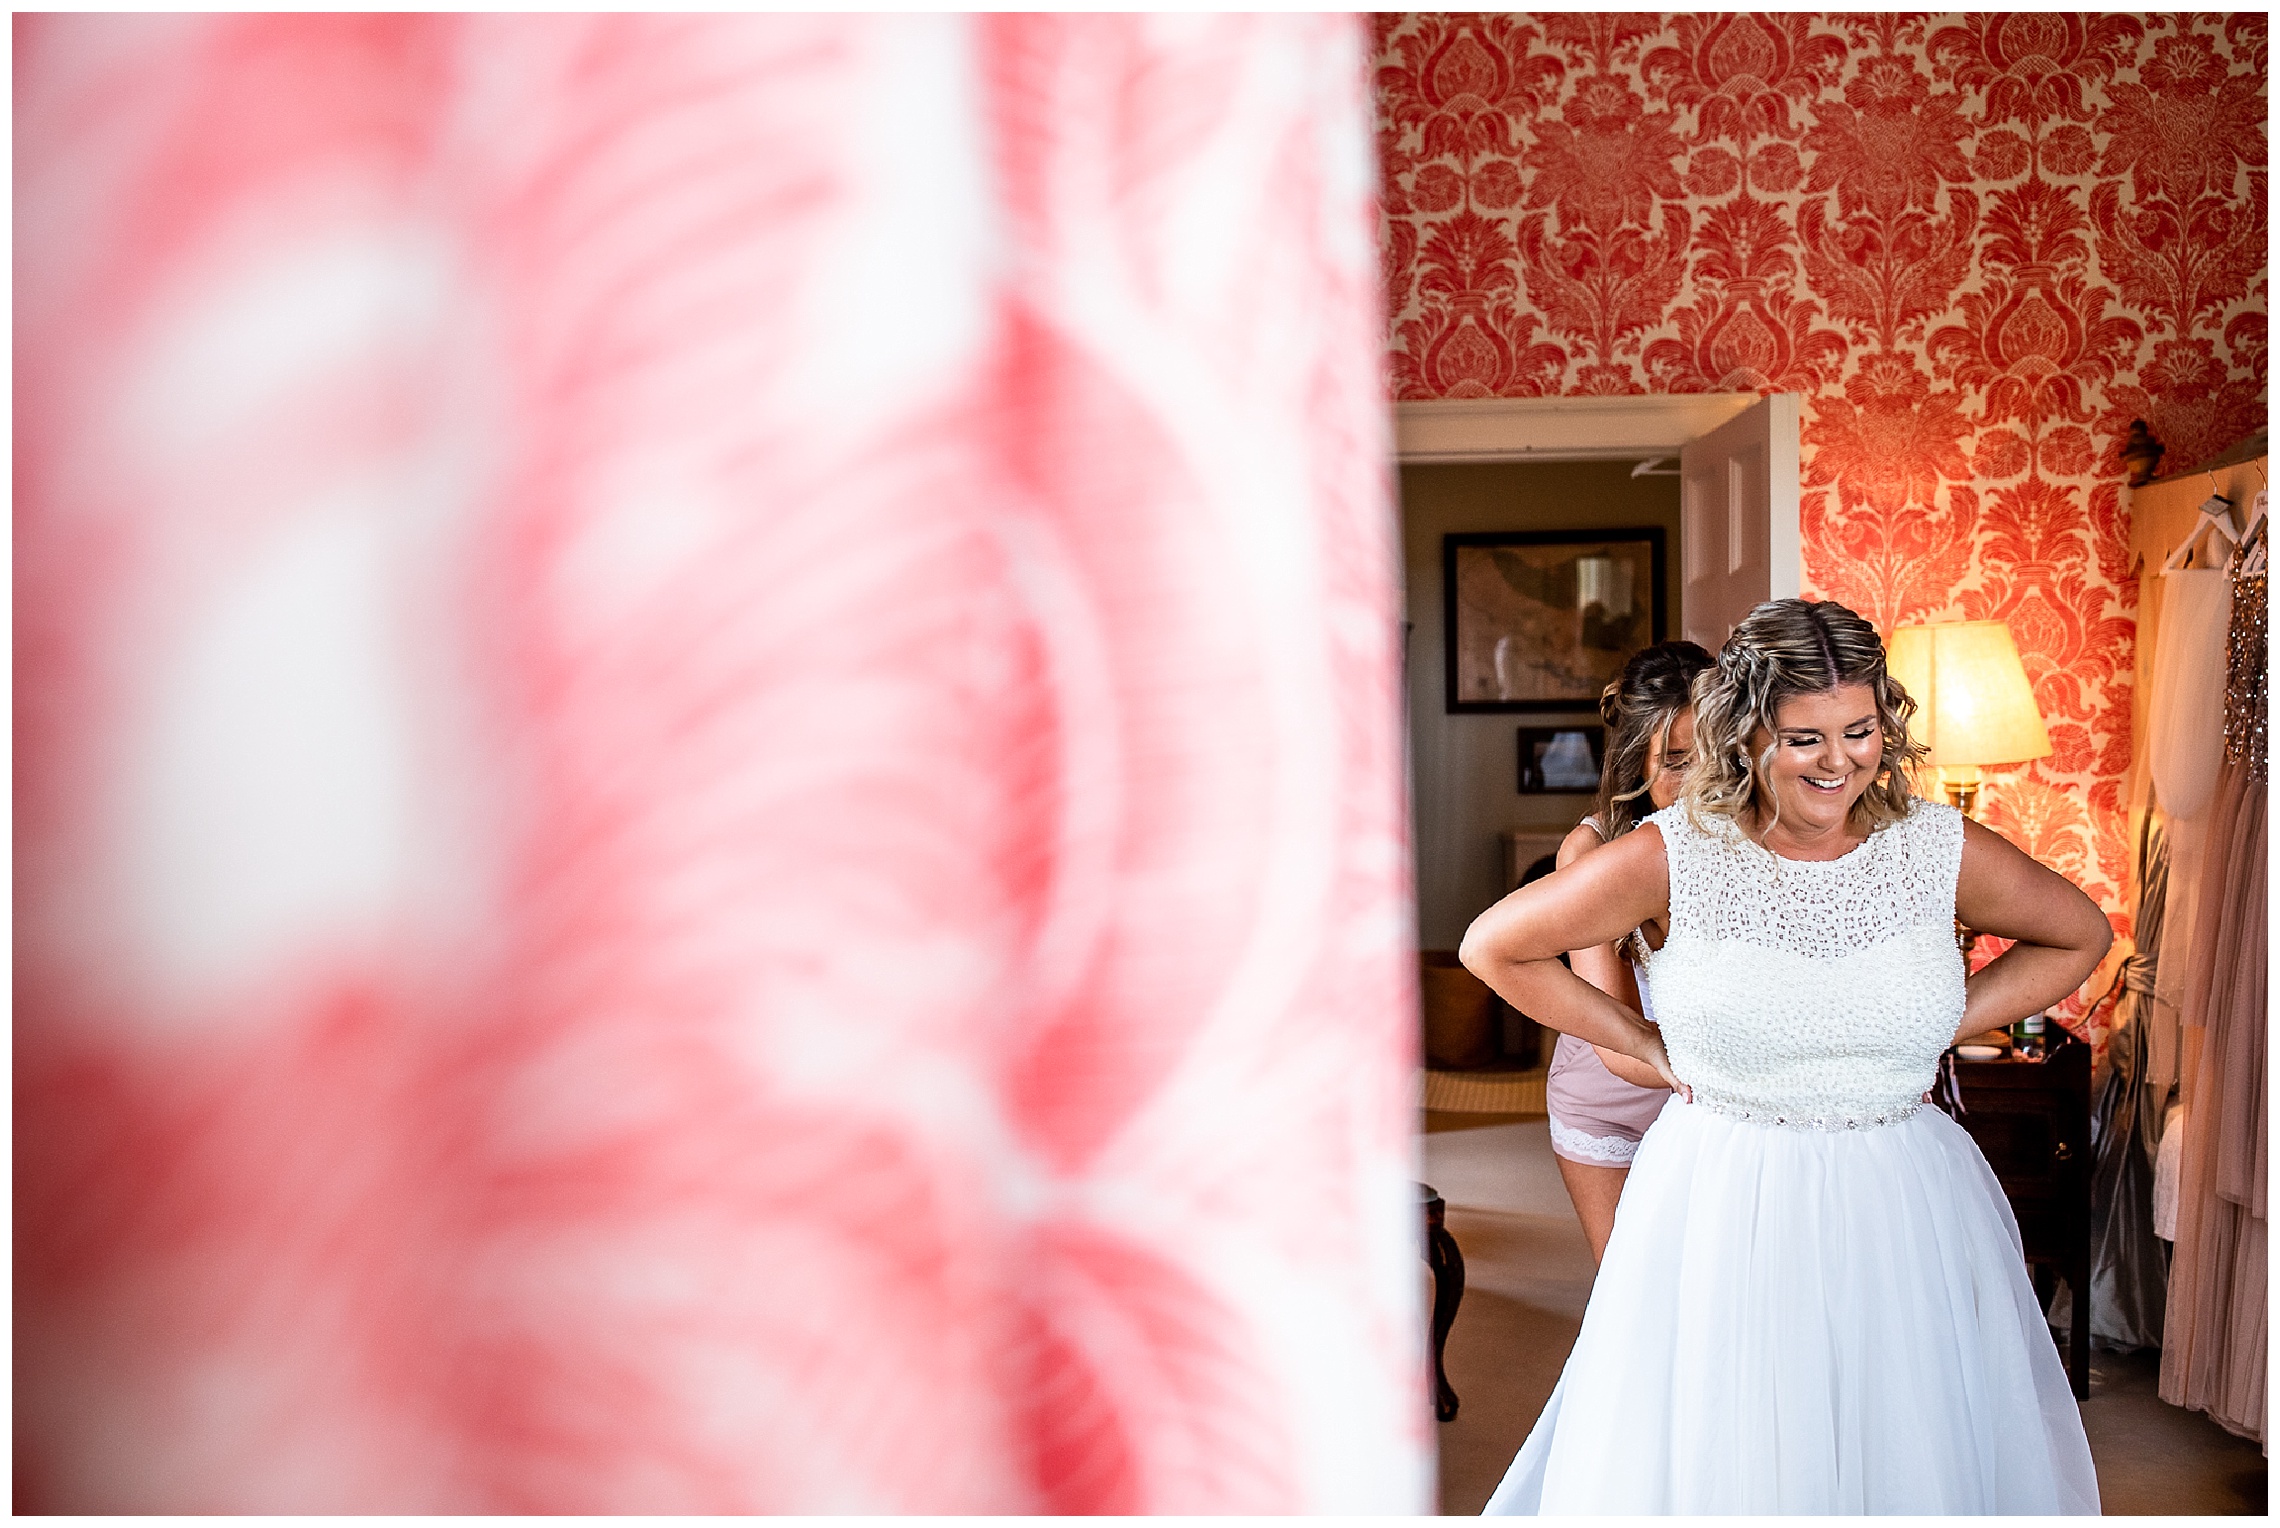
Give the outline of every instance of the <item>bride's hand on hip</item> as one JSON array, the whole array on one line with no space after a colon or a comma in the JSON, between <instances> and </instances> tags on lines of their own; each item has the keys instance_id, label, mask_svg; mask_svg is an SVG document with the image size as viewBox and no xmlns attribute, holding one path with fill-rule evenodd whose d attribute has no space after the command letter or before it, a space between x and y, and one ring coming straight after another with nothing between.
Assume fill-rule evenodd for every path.
<instances>
[{"instance_id":1,"label":"bride's hand on hip","mask_svg":"<svg viewBox=\"0 0 2280 1528\"><path fill-rule=\"evenodd\" d=\"M1663 1083L1690 1104L1693 1100L1692 1088L1680 1079L1672 1068L1659 1028L1648 1024L1642 1037L1642 1048L1637 1052L1638 1058L1653 1068Z\"/></svg>"}]
</instances>

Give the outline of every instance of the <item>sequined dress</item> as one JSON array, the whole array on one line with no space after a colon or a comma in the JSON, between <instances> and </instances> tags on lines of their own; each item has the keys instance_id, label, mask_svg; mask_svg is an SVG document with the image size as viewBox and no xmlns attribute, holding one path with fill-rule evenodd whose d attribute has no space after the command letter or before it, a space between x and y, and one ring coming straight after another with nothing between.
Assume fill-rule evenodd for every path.
<instances>
[{"instance_id":1,"label":"sequined dress","mask_svg":"<svg viewBox=\"0 0 2280 1528\"><path fill-rule=\"evenodd\" d=\"M1784 860L1721 821L1692 824L1679 806L1654 814L1671 873L1670 936L1648 967L1672 1068L1695 1092L1668 1103L1638 1148L1581 1330L1559 1384L1487 1509L1490 1513L2097 1513L2098 1492L2079 1413L2022 1261L2017 1227L1994 1176L1968 1134L1923 1099L1964 1008L1964 972L1951 932L1963 828L1952 808L1924 803L1834 862Z\"/></svg>"}]
</instances>

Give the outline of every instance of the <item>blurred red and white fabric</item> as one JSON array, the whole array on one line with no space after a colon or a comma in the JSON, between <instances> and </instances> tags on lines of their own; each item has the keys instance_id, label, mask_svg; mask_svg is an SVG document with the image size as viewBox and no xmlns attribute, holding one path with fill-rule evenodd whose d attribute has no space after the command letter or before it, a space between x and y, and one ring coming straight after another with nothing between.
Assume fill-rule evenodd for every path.
<instances>
[{"instance_id":1,"label":"blurred red and white fabric","mask_svg":"<svg viewBox=\"0 0 2280 1528\"><path fill-rule=\"evenodd\" d=\"M1341 18L269 16L19 18L16 35L16 1474L19 1506L43 1511L1423 1511L1431 1498L1410 1136L1415 1034L1397 698L1399 660L1361 23Z\"/></svg>"}]
</instances>

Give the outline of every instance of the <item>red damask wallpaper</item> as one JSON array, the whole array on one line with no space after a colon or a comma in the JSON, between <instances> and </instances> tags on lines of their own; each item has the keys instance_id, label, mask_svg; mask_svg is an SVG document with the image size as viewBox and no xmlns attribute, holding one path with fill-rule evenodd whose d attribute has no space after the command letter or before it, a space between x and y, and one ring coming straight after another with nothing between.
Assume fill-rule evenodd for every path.
<instances>
[{"instance_id":1,"label":"red damask wallpaper","mask_svg":"<svg viewBox=\"0 0 2280 1528\"><path fill-rule=\"evenodd\" d=\"M1794 391L1804 395L1802 514L1808 591L1850 604L1883 627L1935 619L2007 619L2033 678L2056 751L1989 790L1987 816L2023 846L2077 878L2125 925L2129 852L2119 784L2127 763L2136 585L2128 565L2117 450L2131 418L2143 417L2184 466L2262 426L2265 417L2267 276L2265 15L1388 15L1377 18L1377 92L1392 379L1400 399L1699 391Z\"/></svg>"}]
</instances>

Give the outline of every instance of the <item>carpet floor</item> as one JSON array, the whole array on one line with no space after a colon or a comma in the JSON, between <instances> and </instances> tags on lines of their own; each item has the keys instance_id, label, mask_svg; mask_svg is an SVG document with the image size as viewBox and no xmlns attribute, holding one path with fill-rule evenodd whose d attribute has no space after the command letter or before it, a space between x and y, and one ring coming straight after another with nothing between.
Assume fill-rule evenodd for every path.
<instances>
[{"instance_id":1,"label":"carpet floor","mask_svg":"<svg viewBox=\"0 0 2280 1528\"><path fill-rule=\"evenodd\" d=\"M1543 1115L1546 1105L1545 1093L1548 1067L1461 1071L1425 1070L1422 1081L1423 1107L1427 1112L1514 1115Z\"/></svg>"},{"instance_id":2,"label":"carpet floor","mask_svg":"<svg viewBox=\"0 0 2280 1528\"><path fill-rule=\"evenodd\" d=\"M1423 1155L1426 1179L1447 1202L1447 1224L1465 1260L1468 1286L1446 1347L1446 1370L1460 1401L1458 1417L1439 1426L1441 1512L1449 1515L1478 1514L1547 1401L1577 1333L1594 1274L1589 1249L1560 1180L1544 1119L1427 1112ZM2267 1461L2257 1445L2227 1433L2204 1416L2167 1405L2157 1397L2159 1352L2129 1354L2094 1351L2084 1419L2106 1514L2262 1515L2266 1510Z\"/></svg>"}]
</instances>

